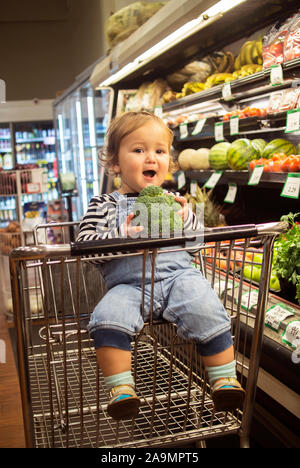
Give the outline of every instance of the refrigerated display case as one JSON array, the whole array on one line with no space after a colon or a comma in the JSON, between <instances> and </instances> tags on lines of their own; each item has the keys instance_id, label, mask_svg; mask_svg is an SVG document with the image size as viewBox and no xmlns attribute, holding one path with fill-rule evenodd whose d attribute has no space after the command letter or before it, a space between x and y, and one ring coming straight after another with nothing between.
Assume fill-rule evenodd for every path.
<instances>
[{"instance_id":1,"label":"refrigerated display case","mask_svg":"<svg viewBox=\"0 0 300 468\"><path fill-rule=\"evenodd\" d=\"M12 139L12 135L11 128L10 124L6 123L1 123L0 126L0 165L3 169L7 169L9 170L13 168L13 158Z\"/></svg>"},{"instance_id":2,"label":"refrigerated display case","mask_svg":"<svg viewBox=\"0 0 300 468\"><path fill-rule=\"evenodd\" d=\"M58 198L57 183L58 178L56 152L55 149L55 131L53 121L42 121L40 122L19 122L13 124L14 133L15 159L17 167L20 165L36 165L41 168L47 169L48 175L48 190L45 201L49 202Z\"/></svg>"},{"instance_id":3,"label":"refrigerated display case","mask_svg":"<svg viewBox=\"0 0 300 468\"><path fill-rule=\"evenodd\" d=\"M105 192L107 180L103 168L99 166L97 152L103 146L105 133L110 121L112 112L113 92L110 88L104 88L100 90L93 90L90 83L86 81L68 93L59 98L54 105L57 144L58 166L59 172L63 174L70 173L75 174L77 191L67 195L72 196L72 220L77 221L86 212L89 201L93 196Z\"/></svg>"},{"instance_id":4,"label":"refrigerated display case","mask_svg":"<svg viewBox=\"0 0 300 468\"><path fill-rule=\"evenodd\" d=\"M43 189L43 200L46 204L58 198L57 183L57 165L55 147L55 132L52 120L48 121L30 122L18 122L0 123L0 171L10 171L22 169L29 170L36 168L40 168L46 170L48 175L48 184L47 191ZM0 226L5 228L9 222L17 221L23 222L18 215L18 206L14 193L3 194L3 191L0 195ZM37 200L34 194L24 193L19 203L29 203Z\"/></svg>"}]
</instances>

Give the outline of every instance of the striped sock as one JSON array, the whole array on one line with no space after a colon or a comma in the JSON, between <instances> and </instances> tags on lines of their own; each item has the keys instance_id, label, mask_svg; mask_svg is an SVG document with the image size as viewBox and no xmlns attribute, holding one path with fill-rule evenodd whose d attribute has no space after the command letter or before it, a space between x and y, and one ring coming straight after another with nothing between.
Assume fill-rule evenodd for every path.
<instances>
[{"instance_id":1,"label":"striped sock","mask_svg":"<svg viewBox=\"0 0 300 468\"><path fill-rule=\"evenodd\" d=\"M206 372L207 372L210 385L214 383L217 380L221 378L229 378L227 377L235 378L237 377L236 372L236 362L234 359L233 361L227 364L219 366L216 366L206 367Z\"/></svg>"},{"instance_id":2,"label":"striped sock","mask_svg":"<svg viewBox=\"0 0 300 468\"><path fill-rule=\"evenodd\" d=\"M126 371L124 372L106 377L104 379L108 392L114 387L120 385L132 385L134 388L134 381L132 376L131 371Z\"/></svg>"}]
</instances>

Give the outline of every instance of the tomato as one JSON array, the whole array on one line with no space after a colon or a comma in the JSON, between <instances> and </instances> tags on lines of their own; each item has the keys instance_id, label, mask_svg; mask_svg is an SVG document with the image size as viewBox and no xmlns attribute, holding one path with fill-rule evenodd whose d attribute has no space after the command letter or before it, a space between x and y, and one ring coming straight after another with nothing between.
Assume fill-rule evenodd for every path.
<instances>
[{"instance_id":1,"label":"tomato","mask_svg":"<svg viewBox=\"0 0 300 468\"><path fill-rule=\"evenodd\" d=\"M285 153L275 153L272 158L273 161L280 161L287 157Z\"/></svg>"},{"instance_id":2,"label":"tomato","mask_svg":"<svg viewBox=\"0 0 300 468\"><path fill-rule=\"evenodd\" d=\"M258 160L253 160L251 161L250 162L249 167L251 171L252 169L252 172L258 163Z\"/></svg>"},{"instance_id":3,"label":"tomato","mask_svg":"<svg viewBox=\"0 0 300 468\"><path fill-rule=\"evenodd\" d=\"M280 161L273 161L272 170L274 172L282 172L282 162Z\"/></svg>"},{"instance_id":4,"label":"tomato","mask_svg":"<svg viewBox=\"0 0 300 468\"><path fill-rule=\"evenodd\" d=\"M289 168L291 163L293 159L293 158L289 157L291 156L288 157L282 161L282 171L287 172L289 171Z\"/></svg>"}]
</instances>

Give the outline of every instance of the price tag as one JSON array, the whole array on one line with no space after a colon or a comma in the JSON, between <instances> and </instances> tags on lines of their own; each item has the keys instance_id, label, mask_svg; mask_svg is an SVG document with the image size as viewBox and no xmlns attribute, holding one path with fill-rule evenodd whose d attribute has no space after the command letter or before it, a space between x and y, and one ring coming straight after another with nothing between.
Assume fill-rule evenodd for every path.
<instances>
[{"instance_id":1,"label":"price tag","mask_svg":"<svg viewBox=\"0 0 300 468\"><path fill-rule=\"evenodd\" d=\"M41 191L40 183L30 183L26 184L26 193L31 194L36 193L40 193Z\"/></svg>"},{"instance_id":2,"label":"price tag","mask_svg":"<svg viewBox=\"0 0 300 468\"><path fill-rule=\"evenodd\" d=\"M163 114L162 106L155 106L154 109L154 115L158 116L158 117L162 118Z\"/></svg>"},{"instance_id":3,"label":"price tag","mask_svg":"<svg viewBox=\"0 0 300 468\"><path fill-rule=\"evenodd\" d=\"M252 290L251 292L247 292L241 295L241 307L246 310L248 310L250 311L253 307L257 305L258 301L258 291L256 290Z\"/></svg>"},{"instance_id":4,"label":"price tag","mask_svg":"<svg viewBox=\"0 0 300 468\"><path fill-rule=\"evenodd\" d=\"M239 117L237 116L232 116L230 119L230 135L235 135L239 134Z\"/></svg>"},{"instance_id":5,"label":"price tag","mask_svg":"<svg viewBox=\"0 0 300 468\"><path fill-rule=\"evenodd\" d=\"M233 281L229 280L227 282L224 280L220 280L220 281L214 284L214 291L218 294L221 299L223 295L225 291L225 290L229 290L232 289L233 285Z\"/></svg>"},{"instance_id":6,"label":"price tag","mask_svg":"<svg viewBox=\"0 0 300 468\"><path fill-rule=\"evenodd\" d=\"M297 341L298 343L300 339L300 320L294 320L289 323L286 327L284 332L282 336L282 341L290 346L294 348L296 348L296 344L293 344Z\"/></svg>"},{"instance_id":7,"label":"price tag","mask_svg":"<svg viewBox=\"0 0 300 468\"><path fill-rule=\"evenodd\" d=\"M177 185L179 190L185 186L186 182L186 180L185 175L183 171L180 171L178 174Z\"/></svg>"},{"instance_id":8,"label":"price tag","mask_svg":"<svg viewBox=\"0 0 300 468\"><path fill-rule=\"evenodd\" d=\"M224 141L224 137L223 122L216 122L214 128L215 141Z\"/></svg>"},{"instance_id":9,"label":"price tag","mask_svg":"<svg viewBox=\"0 0 300 468\"><path fill-rule=\"evenodd\" d=\"M278 303L270 308L266 311L265 320L265 325L270 328L276 331L278 331L283 320L284 320L288 317L294 315L295 311L293 308L288 306L283 303Z\"/></svg>"},{"instance_id":10,"label":"price tag","mask_svg":"<svg viewBox=\"0 0 300 468\"><path fill-rule=\"evenodd\" d=\"M224 83L223 87L222 88L222 96L225 101L228 101L233 99L235 97L232 95L231 86L230 82L227 83Z\"/></svg>"},{"instance_id":11,"label":"price tag","mask_svg":"<svg viewBox=\"0 0 300 468\"><path fill-rule=\"evenodd\" d=\"M285 133L288 133L298 131L300 130L300 107L299 109L295 109L287 111L286 120L286 126Z\"/></svg>"},{"instance_id":12,"label":"price tag","mask_svg":"<svg viewBox=\"0 0 300 468\"><path fill-rule=\"evenodd\" d=\"M272 65L270 68L270 79L271 85L276 86L274 85L279 85L283 84L284 81L283 76L283 72L281 64L275 64L277 65Z\"/></svg>"},{"instance_id":13,"label":"price tag","mask_svg":"<svg viewBox=\"0 0 300 468\"><path fill-rule=\"evenodd\" d=\"M250 176L248 183L248 185L258 185L259 183L264 170L264 165L257 165L253 170Z\"/></svg>"},{"instance_id":14,"label":"price tag","mask_svg":"<svg viewBox=\"0 0 300 468\"><path fill-rule=\"evenodd\" d=\"M202 118L204 119L199 119L196 124L195 127L192 132L192 135L198 135L202 131L204 126L206 122L206 118Z\"/></svg>"},{"instance_id":15,"label":"price tag","mask_svg":"<svg viewBox=\"0 0 300 468\"><path fill-rule=\"evenodd\" d=\"M184 139L185 138L188 136L188 128L187 123L182 123L184 124L180 124L179 128L180 134L180 139Z\"/></svg>"},{"instance_id":16,"label":"price tag","mask_svg":"<svg viewBox=\"0 0 300 468\"><path fill-rule=\"evenodd\" d=\"M297 199L299 198L300 188L300 173L289 173L288 175L282 191L281 194L282 197Z\"/></svg>"},{"instance_id":17,"label":"price tag","mask_svg":"<svg viewBox=\"0 0 300 468\"><path fill-rule=\"evenodd\" d=\"M193 180L192 180L190 184L190 194L194 197L196 197L197 191L197 182Z\"/></svg>"},{"instance_id":18,"label":"price tag","mask_svg":"<svg viewBox=\"0 0 300 468\"><path fill-rule=\"evenodd\" d=\"M218 182L221 177L223 172L221 171L216 171L211 175L204 185L205 188L214 188Z\"/></svg>"},{"instance_id":19,"label":"price tag","mask_svg":"<svg viewBox=\"0 0 300 468\"><path fill-rule=\"evenodd\" d=\"M224 199L224 202L230 203L234 203L236 197L237 191L237 185L235 184L229 184L228 189L228 191Z\"/></svg>"}]
</instances>

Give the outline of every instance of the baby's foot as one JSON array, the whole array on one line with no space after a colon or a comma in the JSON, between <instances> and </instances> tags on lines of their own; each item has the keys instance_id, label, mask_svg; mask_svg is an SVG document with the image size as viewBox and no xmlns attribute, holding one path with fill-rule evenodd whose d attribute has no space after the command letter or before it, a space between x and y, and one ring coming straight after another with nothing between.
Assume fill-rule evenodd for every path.
<instances>
[{"instance_id":1,"label":"baby's foot","mask_svg":"<svg viewBox=\"0 0 300 468\"><path fill-rule=\"evenodd\" d=\"M215 407L215 411L225 411L237 409L242 407L244 402L245 392L238 381L234 378L221 378L214 382L212 386L212 397Z\"/></svg>"},{"instance_id":2,"label":"baby's foot","mask_svg":"<svg viewBox=\"0 0 300 468\"><path fill-rule=\"evenodd\" d=\"M139 411L140 400L136 394L134 389L131 385L127 384L128 385L121 385L113 387L110 391L110 400L107 409L109 415L116 420L125 419L136 417Z\"/></svg>"}]
</instances>

